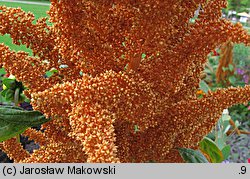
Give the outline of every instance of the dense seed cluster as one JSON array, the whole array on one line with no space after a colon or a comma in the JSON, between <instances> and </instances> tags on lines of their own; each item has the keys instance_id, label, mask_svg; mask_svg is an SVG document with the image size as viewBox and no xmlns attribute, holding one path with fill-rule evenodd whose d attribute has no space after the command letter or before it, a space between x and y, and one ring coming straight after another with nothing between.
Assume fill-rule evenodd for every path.
<instances>
[{"instance_id":1,"label":"dense seed cluster","mask_svg":"<svg viewBox=\"0 0 250 179\"><path fill-rule=\"evenodd\" d=\"M48 14L53 25L47 26L44 18L34 24L34 16L19 9L0 7L0 34L10 34L16 44L23 43L33 50L35 57L31 57L23 52L14 52L4 45L0 44L0 63L12 74L20 80L29 88L26 93L31 99L34 109L41 111L48 117L54 118L51 122L44 124L41 132L28 129L24 134L35 140L42 147L31 154L25 154L21 159L14 151L26 152L12 140L4 142L3 149L18 162L145 162L149 161L164 162L183 162L175 148L180 147L196 148L198 143L213 127L219 118L222 110L234 104L246 102L250 99L250 87L221 89L213 93L209 93L201 99L196 99L196 93L208 53L218 46L230 40L235 43L244 43L250 46L250 37L240 24L233 24L221 18L221 9L226 6L226 0L104 0L51 0L51 8ZM44 73L52 68L58 71L51 78L44 78ZM194 23L190 21L199 5L202 9ZM13 146L19 150L14 150Z\"/></svg>"}]
</instances>

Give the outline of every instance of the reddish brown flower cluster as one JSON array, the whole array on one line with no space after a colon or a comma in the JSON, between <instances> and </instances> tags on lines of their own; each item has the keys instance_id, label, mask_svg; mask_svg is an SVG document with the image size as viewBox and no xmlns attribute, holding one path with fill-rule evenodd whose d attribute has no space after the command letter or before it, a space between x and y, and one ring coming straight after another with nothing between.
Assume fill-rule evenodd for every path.
<instances>
[{"instance_id":1,"label":"reddish brown flower cluster","mask_svg":"<svg viewBox=\"0 0 250 179\"><path fill-rule=\"evenodd\" d=\"M25 13L21 10L4 7L0 7L1 34L11 34L15 44L21 43L32 49L36 57L31 57L23 52L15 53L2 44L0 48L0 61L9 73L13 74L29 88L26 93L31 99L34 109L41 111L48 117L53 117L52 121L43 125L44 132L38 132L30 129L24 133L42 146L32 154L26 154L21 158L14 151L15 147L23 154L23 149L12 140L4 142L3 148L18 162L144 162L148 161L165 162L181 162L182 160L175 149L179 147L196 148L198 143L213 127L219 118L223 109L237 103L242 103L250 100L250 87L222 89L216 92L208 94L201 99L196 99L196 93L207 54L219 45L229 40L236 43L244 43L250 46L250 37L240 24L233 25L221 17L221 9L226 6L226 0L135 0L108 0L104 1L94 0L51 0L50 19L54 26L47 26L44 19L40 20L36 24L32 23L34 17L30 14ZM203 8L194 24L190 20L200 4ZM58 70L51 78L44 78L44 73L52 68Z\"/></svg>"}]
</instances>

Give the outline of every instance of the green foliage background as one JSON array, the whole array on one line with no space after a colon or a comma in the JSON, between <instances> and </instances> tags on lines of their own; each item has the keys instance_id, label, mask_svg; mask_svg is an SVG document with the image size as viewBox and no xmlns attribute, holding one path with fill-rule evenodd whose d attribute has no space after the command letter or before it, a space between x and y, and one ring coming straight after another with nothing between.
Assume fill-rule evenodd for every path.
<instances>
[{"instance_id":1,"label":"green foliage background","mask_svg":"<svg viewBox=\"0 0 250 179\"><path fill-rule=\"evenodd\" d=\"M231 10L235 10L237 12L241 12L246 11L249 7L250 9L250 1L248 0L228 0L228 8L226 9Z\"/></svg>"},{"instance_id":2,"label":"green foliage background","mask_svg":"<svg viewBox=\"0 0 250 179\"><path fill-rule=\"evenodd\" d=\"M21 7L24 11L28 12L32 12L35 16L36 19L38 19L41 17L47 17L47 11L49 10L49 6L36 5L32 4L33 5L27 4L25 4L13 2L2 2L1 0L0 5L0 6L4 5L8 7ZM12 43L12 40L9 35L3 35L5 36L0 36L0 43L3 43L9 47L10 47L10 49L17 51L25 51L30 53L31 55L32 53L32 51L25 46L23 45L19 46Z\"/></svg>"}]
</instances>

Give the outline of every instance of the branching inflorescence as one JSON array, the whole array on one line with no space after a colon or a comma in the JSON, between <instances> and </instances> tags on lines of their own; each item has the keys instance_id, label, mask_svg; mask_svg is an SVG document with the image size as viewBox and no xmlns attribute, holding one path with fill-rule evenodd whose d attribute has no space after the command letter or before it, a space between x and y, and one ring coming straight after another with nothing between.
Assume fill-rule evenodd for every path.
<instances>
[{"instance_id":1,"label":"branching inflorescence","mask_svg":"<svg viewBox=\"0 0 250 179\"><path fill-rule=\"evenodd\" d=\"M34 23L34 16L17 8L0 7L0 34L10 34L15 44L24 44L35 52L33 58L24 52L14 52L4 45L0 44L0 63L29 89L24 92L31 99L34 109L42 112L54 120L42 125L42 131L29 129L22 134L40 143L40 148L29 155L14 138L4 142L2 148L17 162L145 162L149 161L164 162L183 162L176 149L179 147L196 148L198 143L213 127L221 115L222 110L232 105L250 100L250 87L221 89L206 95L201 99L196 99L196 92L199 86L200 78L209 52L229 40L235 43L244 43L250 46L250 37L240 24L234 25L221 17L221 9L226 7L226 0L101 0L51 0L51 8L48 13L53 26L48 26L45 19L41 19ZM194 24L190 21L199 5L203 7ZM58 70L51 78L44 78L44 73L52 69Z\"/></svg>"}]
</instances>

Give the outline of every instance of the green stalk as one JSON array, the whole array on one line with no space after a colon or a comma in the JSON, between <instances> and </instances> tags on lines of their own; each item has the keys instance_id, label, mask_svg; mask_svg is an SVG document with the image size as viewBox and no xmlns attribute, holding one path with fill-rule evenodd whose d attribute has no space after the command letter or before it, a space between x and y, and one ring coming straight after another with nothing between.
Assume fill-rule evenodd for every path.
<instances>
[{"instance_id":1,"label":"green stalk","mask_svg":"<svg viewBox=\"0 0 250 179\"><path fill-rule=\"evenodd\" d=\"M18 106L19 100L19 98L20 88L16 88L14 96L14 102L15 106Z\"/></svg>"},{"instance_id":2,"label":"green stalk","mask_svg":"<svg viewBox=\"0 0 250 179\"><path fill-rule=\"evenodd\" d=\"M19 98L20 88L16 88L14 96L14 105L17 106L18 106L19 100ZM17 142L20 143L20 136L19 133L16 137Z\"/></svg>"}]
</instances>

